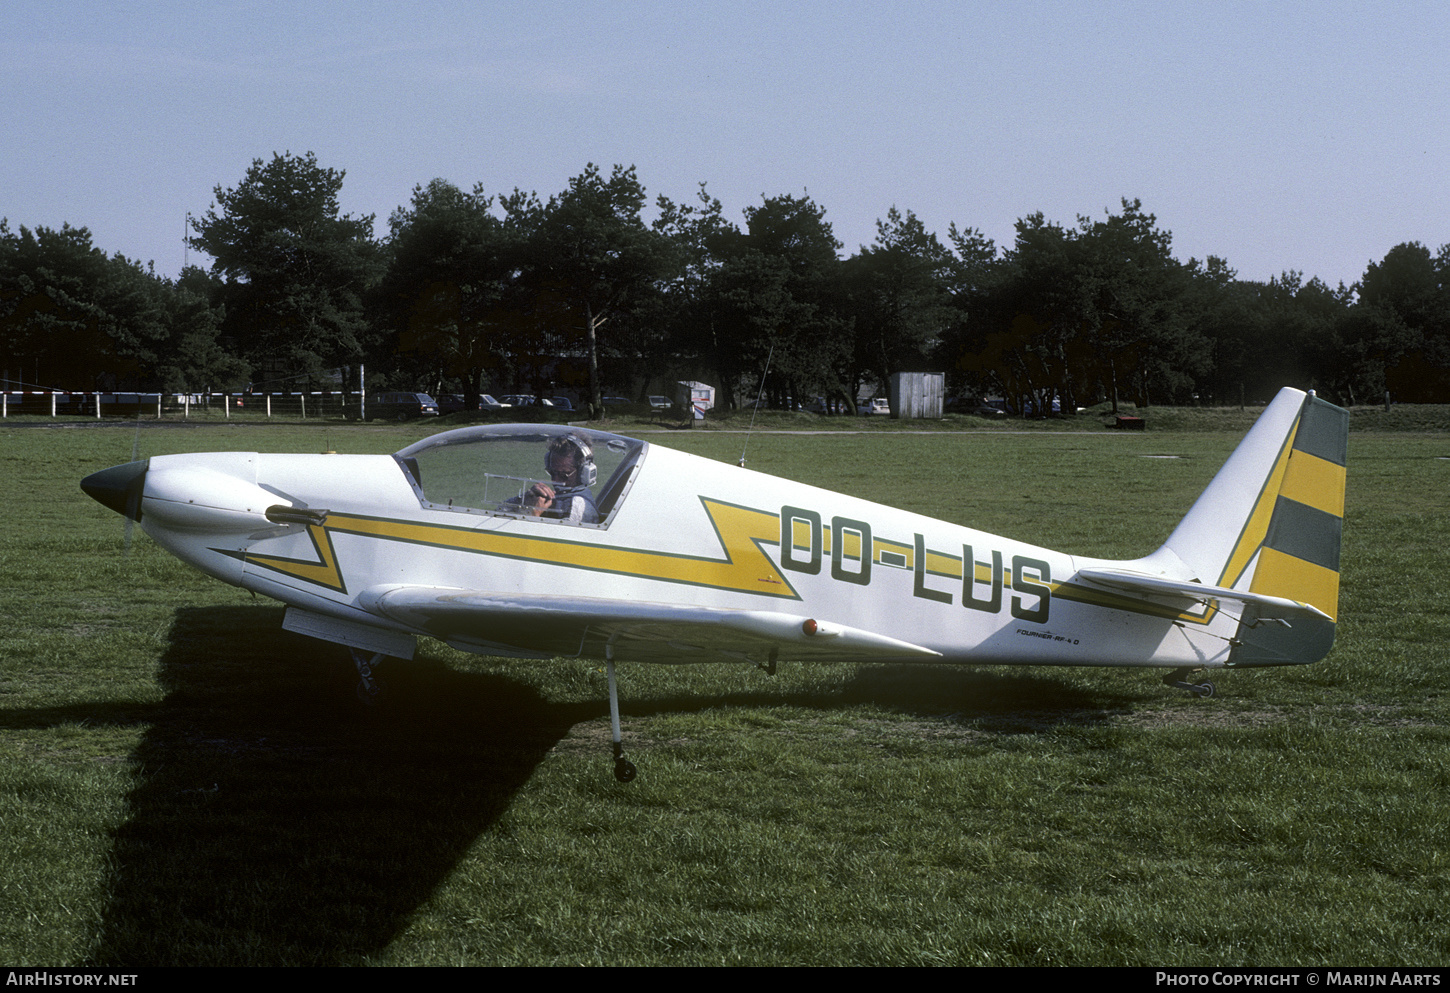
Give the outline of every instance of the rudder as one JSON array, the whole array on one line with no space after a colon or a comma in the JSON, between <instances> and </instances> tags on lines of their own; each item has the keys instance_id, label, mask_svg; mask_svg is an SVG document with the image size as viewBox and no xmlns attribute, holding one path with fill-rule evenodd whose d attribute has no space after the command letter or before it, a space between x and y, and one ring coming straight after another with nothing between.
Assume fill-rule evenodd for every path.
<instances>
[{"instance_id":1,"label":"rudder","mask_svg":"<svg viewBox=\"0 0 1450 993\"><path fill-rule=\"evenodd\" d=\"M1238 667L1313 663L1326 655L1333 644L1338 607L1340 559L1346 473L1348 412L1310 394L1304 400L1266 530L1251 564L1250 591L1310 603L1328 615L1329 619L1297 619L1292 626L1261 622L1252 606L1245 611L1228 664Z\"/></svg>"}]
</instances>

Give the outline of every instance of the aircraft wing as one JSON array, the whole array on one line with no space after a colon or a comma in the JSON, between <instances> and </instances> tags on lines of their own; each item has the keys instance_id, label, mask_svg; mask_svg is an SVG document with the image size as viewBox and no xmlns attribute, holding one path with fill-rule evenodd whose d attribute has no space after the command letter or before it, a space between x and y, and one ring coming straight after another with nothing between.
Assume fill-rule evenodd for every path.
<instances>
[{"instance_id":1,"label":"aircraft wing","mask_svg":"<svg viewBox=\"0 0 1450 993\"><path fill-rule=\"evenodd\" d=\"M1079 570L1076 577L1120 591L1146 597L1180 597L1206 604L1216 601L1236 602L1256 606L1258 619L1278 619L1288 621L1313 617L1332 621L1328 614L1308 603L1278 597L1192 582L1174 580L1123 570L1090 568Z\"/></svg>"},{"instance_id":2,"label":"aircraft wing","mask_svg":"<svg viewBox=\"0 0 1450 993\"><path fill-rule=\"evenodd\" d=\"M662 603L415 586L380 586L365 590L358 603L366 609L467 651L536 657L591 657L654 662L753 661L804 659L823 661L898 661L938 657L934 650L845 625L771 611L730 609Z\"/></svg>"}]
</instances>

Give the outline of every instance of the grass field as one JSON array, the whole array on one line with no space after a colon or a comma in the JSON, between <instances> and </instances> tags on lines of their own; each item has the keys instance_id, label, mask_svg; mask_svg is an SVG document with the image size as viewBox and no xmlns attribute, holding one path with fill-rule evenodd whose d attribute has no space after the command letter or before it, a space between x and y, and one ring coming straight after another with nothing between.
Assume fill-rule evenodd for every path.
<instances>
[{"instance_id":1,"label":"grass field","mask_svg":"<svg viewBox=\"0 0 1450 993\"><path fill-rule=\"evenodd\" d=\"M396 702L381 714L359 711L345 652L280 630L281 608L196 574L138 532L125 555L121 519L79 493L79 477L134 456L212 450L390 452L417 438L416 429L333 425L0 429L7 525L0 535L0 572L7 580L0 633L0 960L12 965L319 964L1450 964L1450 600L1437 585L1450 563L1450 433L1370 424L1357 414L1351 439L1338 644L1315 667L1223 673L1210 701L1166 689L1150 671L784 665L775 677L749 668L619 666L627 746L641 776L625 787L613 781L603 666L585 661L525 662L471 657L425 641L416 662L384 673ZM749 466L1070 551L1119 557L1155 548L1236 444L1241 425L1179 431L753 435ZM721 430L649 437L734 463L744 439Z\"/></svg>"}]
</instances>

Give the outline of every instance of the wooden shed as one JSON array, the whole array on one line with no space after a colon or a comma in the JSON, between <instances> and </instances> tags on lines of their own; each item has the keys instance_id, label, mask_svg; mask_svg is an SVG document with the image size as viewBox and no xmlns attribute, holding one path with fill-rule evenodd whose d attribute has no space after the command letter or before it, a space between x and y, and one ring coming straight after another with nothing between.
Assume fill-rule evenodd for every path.
<instances>
[{"instance_id":1,"label":"wooden shed","mask_svg":"<svg viewBox=\"0 0 1450 993\"><path fill-rule=\"evenodd\" d=\"M938 372L901 372L891 374L889 380L889 399L892 417L900 419L942 419L943 413L945 374Z\"/></svg>"}]
</instances>

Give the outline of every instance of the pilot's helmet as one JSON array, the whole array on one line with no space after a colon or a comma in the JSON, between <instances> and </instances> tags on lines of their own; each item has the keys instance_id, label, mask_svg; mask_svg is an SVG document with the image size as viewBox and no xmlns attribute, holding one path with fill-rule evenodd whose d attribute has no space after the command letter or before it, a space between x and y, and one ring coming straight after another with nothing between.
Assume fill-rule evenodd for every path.
<instances>
[{"instance_id":1,"label":"pilot's helmet","mask_svg":"<svg viewBox=\"0 0 1450 993\"><path fill-rule=\"evenodd\" d=\"M545 457L545 468L552 474L555 470L555 458L568 458L579 470L579 484L590 488L597 482L597 468L593 458L592 448L584 438L576 433L572 432L565 435L557 437L550 442Z\"/></svg>"}]
</instances>

